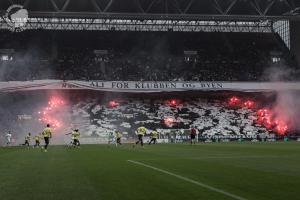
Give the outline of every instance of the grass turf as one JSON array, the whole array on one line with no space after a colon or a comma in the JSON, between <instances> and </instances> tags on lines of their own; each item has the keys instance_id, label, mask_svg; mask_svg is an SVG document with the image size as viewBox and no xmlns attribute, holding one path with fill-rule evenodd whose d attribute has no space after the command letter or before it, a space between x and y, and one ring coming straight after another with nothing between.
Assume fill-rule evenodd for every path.
<instances>
[{"instance_id":1,"label":"grass turf","mask_svg":"<svg viewBox=\"0 0 300 200\"><path fill-rule=\"evenodd\" d=\"M106 145L85 145L80 149L68 149L62 146L50 146L48 153L44 153L37 149L27 149L23 147L0 148L0 200L6 200L67 200L108 200L112 199L133 200L148 200L168 199L172 200L225 199L233 199L227 196L146 167L131 163L126 160L133 160L189 178L247 199L270 199L274 200L285 199L300 199L299 191L300 183L300 144L293 142L286 143L221 143L199 144L192 146L185 144L162 144L148 146L144 149L137 147L133 149L131 145L125 145L119 148Z\"/></svg>"}]
</instances>

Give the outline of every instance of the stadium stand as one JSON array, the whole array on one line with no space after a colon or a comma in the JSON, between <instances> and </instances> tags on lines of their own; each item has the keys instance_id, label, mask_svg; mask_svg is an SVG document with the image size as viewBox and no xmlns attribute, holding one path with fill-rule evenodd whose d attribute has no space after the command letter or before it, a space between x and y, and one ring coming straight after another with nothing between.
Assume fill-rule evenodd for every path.
<instances>
[{"instance_id":1,"label":"stadium stand","mask_svg":"<svg viewBox=\"0 0 300 200\"><path fill-rule=\"evenodd\" d=\"M27 31L18 34L2 31L0 42L1 47L5 49L14 49L14 53L6 60L0 61L1 69L0 81L53 79L70 80L88 80L163 81L177 80L184 81L269 81L269 77L265 74L267 68L274 67L290 68L293 72L283 80L294 80L299 79L299 70L295 61L281 39L274 33L206 33L152 32L148 33L138 32L108 32L94 33L81 31L77 32Z\"/></svg>"},{"instance_id":2,"label":"stadium stand","mask_svg":"<svg viewBox=\"0 0 300 200\"><path fill-rule=\"evenodd\" d=\"M121 97L113 98L108 94L78 91L71 95L67 93L68 98L66 106L62 106L53 111L47 116L51 116L52 123L57 120L64 128L57 130L57 137L61 134L70 130L73 126L80 129L83 138L98 138L105 141L110 133L117 129L124 133L124 139L132 141L135 136L135 131L142 123L148 130L148 135L151 130L157 129L161 139L168 139L174 142L176 139L180 141L188 139L190 131L190 127L195 127L198 131L198 139L207 141L219 139L226 140L235 140L242 138L251 140L259 138L271 138L280 136L273 130L257 122L258 120L257 110L264 106L265 99L260 99L251 107L242 104L238 106L229 104L228 100L230 93L225 95L220 92L218 96L214 91L210 94L203 94L203 97L192 98L192 94L187 94L185 99L178 98L164 99L157 97L142 98L138 97L131 98L127 97ZM16 100L14 107L3 101L3 105L11 108L9 113L5 113L5 109L1 110L1 116L6 116L2 120L5 127L16 131L17 135L22 134L22 130L33 127L37 128L36 121L41 118L37 112L42 112L43 94L35 93L35 97L29 94L23 93L13 95ZM26 113L31 113L32 120L18 120L15 116ZM252 98L250 96L240 101L245 101ZM25 107L22 106L34 101Z\"/></svg>"},{"instance_id":3,"label":"stadium stand","mask_svg":"<svg viewBox=\"0 0 300 200\"><path fill-rule=\"evenodd\" d=\"M264 127L256 123L257 117L255 111L246 107L240 108L233 108L220 101L211 101L200 99L182 101L175 106L169 104L167 100L145 101L140 101L135 99L121 102L116 106L102 105L94 102L86 103L80 102L72 108L74 117L79 116L84 116L88 118L91 124L85 127L87 136L95 135L105 137L105 135L115 129L119 129L128 134L128 138L134 137L134 131L141 123L150 130L157 129L160 134L161 138L175 138L175 136L186 137L189 133L190 127L196 127L199 131L199 137L214 137L218 136L228 139L236 139L242 137L255 139L258 135L271 133Z\"/></svg>"},{"instance_id":4,"label":"stadium stand","mask_svg":"<svg viewBox=\"0 0 300 200\"><path fill-rule=\"evenodd\" d=\"M282 89L291 90L295 89L300 76L299 66L294 56L298 57L290 30L296 31L291 20L298 12L297 4L279 0L262 2L262 1L190 1L133 1L129 0L115 1L81 1L77 0L67 1L62 5L57 0L42 4L36 0L29 0L19 7L8 1L0 3L1 12L0 27L0 80L2 84L2 92L22 92L34 89L27 101L32 102L32 109L23 105L18 96L14 97L3 95L4 102L8 99L7 105L11 104L10 98L15 104L20 104L19 110L0 109L4 128L20 123L16 118L24 106L27 110L23 112L31 115L34 122L39 116L35 114L40 107L36 102L49 101L34 98L39 90L45 90L48 96L53 90L86 89L87 94L99 89L108 97L113 96L115 92L157 92L161 94L152 100L146 101L136 98L124 97L124 101L111 103L119 106L107 105L107 102L87 102L86 95L78 96L82 100L77 102L69 109L75 121L79 117L78 125L88 135L102 136L115 128L120 128L131 137L138 123L144 123L147 128L158 128L163 136L173 130L187 131L191 126L197 126L202 136L216 136L233 137L268 134L270 130L257 123L257 111L244 107L232 108L222 101L207 101L207 97L196 99L191 94L176 107L166 104L162 98L165 91L181 94L182 90L186 92L192 90L195 85L187 83L188 87L179 87L174 90L134 90L130 87L125 90L112 90L112 86L117 81L172 81L176 82L193 81L201 86L195 89L198 95L210 88L217 94L221 90L243 91L245 96L247 92L276 93L276 81L288 82L289 86ZM27 11L31 15L21 18L26 20L20 28L13 18L20 11ZM226 81L226 87L214 81ZM65 115L53 113L49 118ZM17 132L27 128L13 127ZM230 85L232 81L243 86ZM102 80L107 82L111 87L106 87ZM10 11L10 6L17 7ZM41 124L47 122L40 119ZM270 107L273 102L268 101ZM67 124L64 128L71 128ZM265 83L269 81L274 84Z\"/></svg>"},{"instance_id":5,"label":"stadium stand","mask_svg":"<svg viewBox=\"0 0 300 200\"><path fill-rule=\"evenodd\" d=\"M79 200L120 199L124 200L191 199L234 199L238 200L255 199L299 199L300 173L300 44L300 0L0 0L0 200L60 200L64 199Z\"/></svg>"}]
</instances>

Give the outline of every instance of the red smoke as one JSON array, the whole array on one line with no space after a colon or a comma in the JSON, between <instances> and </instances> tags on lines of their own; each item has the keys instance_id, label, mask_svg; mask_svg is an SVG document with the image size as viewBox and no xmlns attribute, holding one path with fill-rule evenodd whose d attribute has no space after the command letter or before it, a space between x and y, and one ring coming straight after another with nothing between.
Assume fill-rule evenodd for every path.
<instances>
[{"instance_id":1,"label":"red smoke","mask_svg":"<svg viewBox=\"0 0 300 200\"><path fill-rule=\"evenodd\" d=\"M276 119L274 122L276 124L275 131L281 135L284 135L288 129L288 127L286 123L284 121Z\"/></svg>"},{"instance_id":2,"label":"red smoke","mask_svg":"<svg viewBox=\"0 0 300 200\"><path fill-rule=\"evenodd\" d=\"M257 118L256 123L257 123L265 127L269 130L271 130L281 135L284 135L287 131L289 129L288 124L280 115L276 114L274 110L266 109L268 108L263 108L256 111ZM228 100L230 106L239 107L246 107L253 110L256 104L254 101L250 100L246 100L244 101L234 96Z\"/></svg>"},{"instance_id":3,"label":"red smoke","mask_svg":"<svg viewBox=\"0 0 300 200\"><path fill-rule=\"evenodd\" d=\"M257 123L262 125L266 127L266 128L274 131L281 135L284 135L288 129L288 126L286 122L282 119L274 114L273 112L268 109L261 109L257 111Z\"/></svg>"}]
</instances>

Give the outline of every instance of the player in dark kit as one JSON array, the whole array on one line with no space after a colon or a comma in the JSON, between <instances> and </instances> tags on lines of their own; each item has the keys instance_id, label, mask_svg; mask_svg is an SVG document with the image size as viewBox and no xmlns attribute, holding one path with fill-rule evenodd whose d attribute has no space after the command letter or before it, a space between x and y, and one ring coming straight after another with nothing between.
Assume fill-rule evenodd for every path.
<instances>
[{"instance_id":1,"label":"player in dark kit","mask_svg":"<svg viewBox=\"0 0 300 200\"><path fill-rule=\"evenodd\" d=\"M50 127L50 124L47 124L47 127L43 130L42 134L44 138L45 143L44 150L45 148L44 152L47 152L47 150L50 140L51 137L52 139L52 131Z\"/></svg>"},{"instance_id":2,"label":"player in dark kit","mask_svg":"<svg viewBox=\"0 0 300 200\"><path fill-rule=\"evenodd\" d=\"M196 138L197 130L194 126L193 128L192 126L190 136L191 140L191 144L195 144L196 142Z\"/></svg>"}]
</instances>

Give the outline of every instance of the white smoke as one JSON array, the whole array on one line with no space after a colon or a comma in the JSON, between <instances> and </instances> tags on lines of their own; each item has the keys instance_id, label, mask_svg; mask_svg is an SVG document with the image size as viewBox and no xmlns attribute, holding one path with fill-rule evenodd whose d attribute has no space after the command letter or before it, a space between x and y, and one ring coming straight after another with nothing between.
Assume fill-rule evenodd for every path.
<instances>
[{"instance_id":1,"label":"white smoke","mask_svg":"<svg viewBox=\"0 0 300 200\"><path fill-rule=\"evenodd\" d=\"M275 103L273 111L275 114L277 116L288 124L289 128L293 130L300 130L300 103L299 98L300 100L300 96L299 92L291 91L277 91L277 96L276 103Z\"/></svg>"},{"instance_id":2,"label":"white smoke","mask_svg":"<svg viewBox=\"0 0 300 200\"><path fill-rule=\"evenodd\" d=\"M268 81L275 82L281 81L284 82L290 80L293 75L294 71L293 69L283 66L271 66L264 71L263 75L264 79Z\"/></svg>"},{"instance_id":3,"label":"white smoke","mask_svg":"<svg viewBox=\"0 0 300 200\"><path fill-rule=\"evenodd\" d=\"M24 143L24 138L26 134L30 132L33 133L38 133L42 127L39 123L36 123L36 121L23 118L18 118L19 115L25 115L31 117L33 112L35 108L39 107L39 103L41 102L40 94L37 93L28 95L24 93L9 93L3 94L3 92L0 96L0 122L1 120L0 126L1 134L3 135L9 131L11 131L14 139L16 140L16 144Z\"/></svg>"},{"instance_id":4,"label":"white smoke","mask_svg":"<svg viewBox=\"0 0 300 200\"><path fill-rule=\"evenodd\" d=\"M276 92L276 100L273 106L272 111L274 115L278 118L282 120L288 125L289 129L293 131L296 130L300 130L300 92L292 90L279 90L280 86L276 87L275 85L274 91ZM288 67L284 65L277 65L279 66L274 65L266 69L264 73L264 80L280 84L294 79L295 71L293 68Z\"/></svg>"},{"instance_id":5,"label":"white smoke","mask_svg":"<svg viewBox=\"0 0 300 200\"><path fill-rule=\"evenodd\" d=\"M29 122L29 120L18 120L18 115L33 115L41 105L43 101L47 101L44 94L38 92L34 93L30 92L24 93L17 92L15 93L0 93L0 135L3 135L9 131L13 133L13 138L17 140L16 144L24 143L24 137L29 131L34 135L38 133L46 126L35 121ZM40 63L40 48L35 45L33 41L25 50L21 52L17 49L16 49L12 60L0 61L0 81L23 81L32 80L41 77L43 78L50 77L53 73L49 62ZM13 34L6 32L2 35L4 39L5 34ZM7 43L15 43L12 41L7 41ZM24 33L17 33L21 35Z\"/></svg>"}]
</instances>

